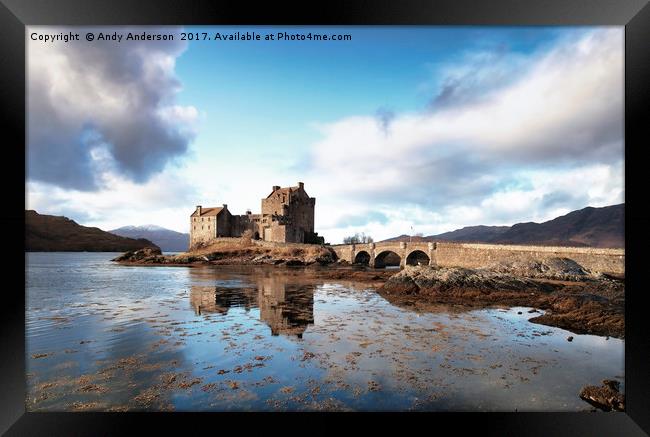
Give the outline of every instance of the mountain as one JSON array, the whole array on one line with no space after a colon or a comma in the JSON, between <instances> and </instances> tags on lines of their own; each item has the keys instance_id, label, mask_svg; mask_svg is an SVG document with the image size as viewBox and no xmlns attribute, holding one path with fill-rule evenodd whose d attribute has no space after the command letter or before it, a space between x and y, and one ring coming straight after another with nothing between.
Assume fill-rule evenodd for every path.
<instances>
[{"instance_id":1,"label":"mountain","mask_svg":"<svg viewBox=\"0 0 650 437\"><path fill-rule=\"evenodd\" d=\"M42 215L33 210L25 210L25 251L77 251L100 252L121 252L141 249L145 247L158 247L148 239L135 239L121 237L101 230L95 227L85 227L66 217L60 216Z\"/></svg>"},{"instance_id":2,"label":"mountain","mask_svg":"<svg viewBox=\"0 0 650 437\"><path fill-rule=\"evenodd\" d=\"M471 226L462 228L457 230L436 235L435 238L439 240L454 241L476 241L480 240L491 241L498 239L500 235L504 234L511 227L505 226L490 226L480 225L478 226Z\"/></svg>"},{"instance_id":3,"label":"mountain","mask_svg":"<svg viewBox=\"0 0 650 437\"><path fill-rule=\"evenodd\" d=\"M419 237L421 241L440 241L473 242L504 244L526 244L593 247L610 248L624 248L624 203L600 208L588 207L581 209L542 223L529 222L525 223L518 223L512 226L472 226L441 234L423 237ZM409 236L403 235L383 241L408 241Z\"/></svg>"},{"instance_id":4,"label":"mountain","mask_svg":"<svg viewBox=\"0 0 650 437\"><path fill-rule=\"evenodd\" d=\"M142 226L125 226L109 231L110 233L124 237L135 238L145 238L152 241L161 248L162 252L183 252L188 250L189 244L189 234L181 233L155 225L146 225Z\"/></svg>"},{"instance_id":5,"label":"mountain","mask_svg":"<svg viewBox=\"0 0 650 437\"><path fill-rule=\"evenodd\" d=\"M534 223L520 223L513 226L499 237L499 240L508 243L547 242L552 245L558 242L566 242L572 245L581 245L593 247L624 247L624 204L620 204L601 208L588 207L540 224Z\"/></svg>"}]
</instances>

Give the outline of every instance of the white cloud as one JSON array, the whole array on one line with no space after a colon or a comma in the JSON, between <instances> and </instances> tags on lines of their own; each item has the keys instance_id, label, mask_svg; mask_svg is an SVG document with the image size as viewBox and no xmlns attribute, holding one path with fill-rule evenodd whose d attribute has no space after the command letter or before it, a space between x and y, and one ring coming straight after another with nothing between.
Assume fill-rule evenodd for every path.
<instances>
[{"instance_id":1,"label":"white cloud","mask_svg":"<svg viewBox=\"0 0 650 437\"><path fill-rule=\"evenodd\" d=\"M311 175L313 192L319 196L319 205L329 205L317 214L317 227L330 241L357 231L364 231L379 239L409 232L412 224L418 222L417 211L423 209L440 215L421 228L443 233L465 225L488 224L507 224L535 219L548 220L551 215L588 206L602 206L623 201L623 33L621 28L596 30L560 40L554 47L533 55L524 69L519 54L516 59L518 75L508 85L486 90L482 99L460 99L428 112L394 114L387 126L374 116L356 116L319 126L324 138L313 145L311 157L314 169ZM390 216L389 222L337 229L334 224L356 206L361 209ZM510 69L491 66L478 72L481 84L490 84L489 73L501 75ZM471 57L460 71L463 78L473 66ZM512 181L518 181L526 188L504 189ZM476 68L486 65L483 58L479 59Z\"/></svg>"},{"instance_id":2,"label":"white cloud","mask_svg":"<svg viewBox=\"0 0 650 437\"><path fill-rule=\"evenodd\" d=\"M51 184L36 182L28 182L27 189L26 209L33 209L42 214L63 215L74 219L84 226L95 226L107 230L127 225L142 225L151 223L181 232L189 232L189 217L188 206L192 204L198 196L193 186L186 183L181 175L176 171L167 171L153 177L145 184L137 184L110 173L103 173L104 183L103 188L94 192L64 189Z\"/></svg>"},{"instance_id":3,"label":"white cloud","mask_svg":"<svg viewBox=\"0 0 650 437\"><path fill-rule=\"evenodd\" d=\"M100 146L104 149L104 162L112 160L111 169L123 177L140 182L161 171L171 159L185 154L196 133L197 109L191 106L181 106L174 103L181 86L175 75L176 58L188 47L184 41L96 41L91 44L85 41L51 42L33 41L29 36L33 33L55 33L70 30L51 27L30 26L27 40L28 151L28 179L79 190L94 190L100 188L101 179L93 162L93 150ZM100 28L74 28L76 32L108 30ZM119 28L122 33L133 29Z\"/></svg>"}]
</instances>

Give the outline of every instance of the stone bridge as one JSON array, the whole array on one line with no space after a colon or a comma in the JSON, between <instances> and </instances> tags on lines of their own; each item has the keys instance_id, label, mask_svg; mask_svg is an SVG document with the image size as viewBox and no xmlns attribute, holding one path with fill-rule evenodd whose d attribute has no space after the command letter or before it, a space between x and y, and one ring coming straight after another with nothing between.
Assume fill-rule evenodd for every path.
<instances>
[{"instance_id":1,"label":"stone bridge","mask_svg":"<svg viewBox=\"0 0 650 437\"><path fill-rule=\"evenodd\" d=\"M339 258L350 263L366 264L377 269L388 266L423 265L447 267L482 268L497 262L517 262L522 263L543 261L553 258L569 258L587 269L599 272L625 274L625 251L621 248L564 247L550 246L517 245L445 242L387 242L331 245Z\"/></svg>"},{"instance_id":2,"label":"stone bridge","mask_svg":"<svg viewBox=\"0 0 650 437\"><path fill-rule=\"evenodd\" d=\"M331 246L334 250L339 258L347 261L350 263L358 263L380 268L391 265L403 267L406 265L435 265L436 242L380 242L378 243L362 243L343 245L335 245Z\"/></svg>"}]
</instances>

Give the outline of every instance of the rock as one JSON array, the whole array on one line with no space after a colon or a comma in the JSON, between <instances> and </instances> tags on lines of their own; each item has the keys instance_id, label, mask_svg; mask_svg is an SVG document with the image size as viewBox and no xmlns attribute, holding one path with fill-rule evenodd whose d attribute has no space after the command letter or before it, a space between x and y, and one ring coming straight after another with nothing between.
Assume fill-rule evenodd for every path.
<instances>
[{"instance_id":1,"label":"rock","mask_svg":"<svg viewBox=\"0 0 650 437\"><path fill-rule=\"evenodd\" d=\"M540 278L560 280L581 281L602 277L602 274L586 269L572 259L559 257L542 260L508 262L504 261L494 263L487 266L486 269L497 272L504 273L509 273L518 276L533 278Z\"/></svg>"},{"instance_id":2,"label":"rock","mask_svg":"<svg viewBox=\"0 0 650 437\"><path fill-rule=\"evenodd\" d=\"M625 411L625 396L619 392L620 383L618 381L610 380L603 380L603 386L599 387L595 386L587 386L583 387L579 394L579 397L594 406L604 411Z\"/></svg>"},{"instance_id":3,"label":"rock","mask_svg":"<svg viewBox=\"0 0 650 437\"><path fill-rule=\"evenodd\" d=\"M286 266L303 266L305 263L303 261L295 259L291 259L293 260L287 260L285 263Z\"/></svg>"},{"instance_id":4,"label":"rock","mask_svg":"<svg viewBox=\"0 0 650 437\"><path fill-rule=\"evenodd\" d=\"M519 315L524 314L520 311L518 311L517 314Z\"/></svg>"},{"instance_id":5,"label":"rock","mask_svg":"<svg viewBox=\"0 0 650 437\"><path fill-rule=\"evenodd\" d=\"M572 342L574 338L573 336L569 336L568 338L567 336L567 341L570 342Z\"/></svg>"},{"instance_id":6,"label":"rock","mask_svg":"<svg viewBox=\"0 0 650 437\"><path fill-rule=\"evenodd\" d=\"M536 291L546 292L554 290L553 286L528 279L516 277L510 274L489 271L482 269L452 268L441 268L426 266L406 266L403 270L391 277L382 288L386 292L405 294L418 294L473 293L477 292L486 293L507 291L511 292Z\"/></svg>"},{"instance_id":7,"label":"rock","mask_svg":"<svg viewBox=\"0 0 650 437\"><path fill-rule=\"evenodd\" d=\"M308 360L316 356L315 355L315 354L311 352L305 351L301 360L302 361Z\"/></svg>"},{"instance_id":8,"label":"rock","mask_svg":"<svg viewBox=\"0 0 650 437\"><path fill-rule=\"evenodd\" d=\"M607 380L607 379L602 381L604 386L608 387L613 390L618 392L620 387L620 382L613 380Z\"/></svg>"},{"instance_id":9,"label":"rock","mask_svg":"<svg viewBox=\"0 0 650 437\"><path fill-rule=\"evenodd\" d=\"M389 293L400 294L404 294L409 295L418 293L420 289L418 285L413 279L407 276L397 277L399 275L395 275L388 280L381 288L385 291Z\"/></svg>"},{"instance_id":10,"label":"rock","mask_svg":"<svg viewBox=\"0 0 650 437\"><path fill-rule=\"evenodd\" d=\"M146 247L141 249L133 251L129 251L118 257L113 259L112 261L139 261L148 258L162 255L162 251L158 248L150 247Z\"/></svg>"},{"instance_id":11,"label":"rock","mask_svg":"<svg viewBox=\"0 0 650 437\"><path fill-rule=\"evenodd\" d=\"M321 265L327 265L336 262L335 257L336 256L331 253L327 253L327 254L322 255L314 259L315 262Z\"/></svg>"}]
</instances>

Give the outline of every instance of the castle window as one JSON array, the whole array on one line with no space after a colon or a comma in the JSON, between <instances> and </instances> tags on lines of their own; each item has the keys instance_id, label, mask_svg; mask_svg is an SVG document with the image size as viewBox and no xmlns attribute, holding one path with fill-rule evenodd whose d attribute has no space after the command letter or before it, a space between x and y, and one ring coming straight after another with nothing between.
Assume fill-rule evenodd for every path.
<instances>
[{"instance_id":1,"label":"castle window","mask_svg":"<svg viewBox=\"0 0 650 437\"><path fill-rule=\"evenodd\" d=\"M210 229L210 225L208 225L208 231Z\"/></svg>"}]
</instances>

